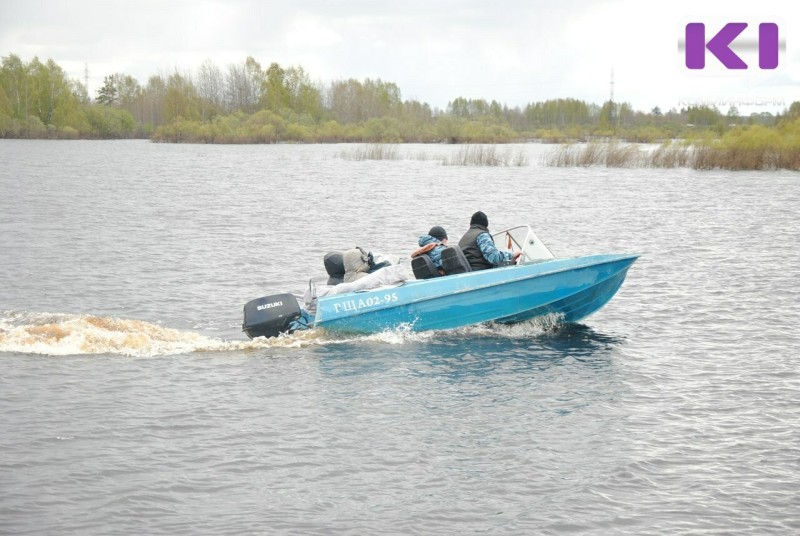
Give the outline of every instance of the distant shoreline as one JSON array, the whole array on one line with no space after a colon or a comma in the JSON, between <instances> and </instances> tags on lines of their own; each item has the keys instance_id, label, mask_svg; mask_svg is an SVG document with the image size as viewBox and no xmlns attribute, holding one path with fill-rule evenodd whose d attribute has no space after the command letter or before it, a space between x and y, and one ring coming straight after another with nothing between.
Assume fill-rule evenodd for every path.
<instances>
[{"instance_id":1,"label":"distant shoreline","mask_svg":"<svg viewBox=\"0 0 800 536\"><path fill-rule=\"evenodd\" d=\"M710 105L693 105L681 109L636 111L627 103L609 100L600 105L570 98L553 99L511 108L494 100L455 97L444 110L433 109L427 103L402 99L400 88L395 83L369 79L313 83L301 66L284 68L274 62L265 70L251 56L240 66L232 65L227 73L209 64L195 76L180 73L152 76L144 86L132 77L118 73L107 76L93 100L82 82L72 79L53 61L42 62L35 58L26 64L14 54L3 57L0 67L0 139L144 139L161 143L240 144L309 143L426 144L502 144L528 142L560 144L594 144L605 139L620 143L674 144L673 139L695 148L682 157L673 144L659 164L685 161L694 167L722 166L728 169L800 169L800 101L794 102L780 116L767 113L742 116L733 105L725 113ZM624 156L617 149L561 158L561 165L598 165L629 165L642 159ZM702 148L702 164L692 164Z\"/></svg>"}]
</instances>

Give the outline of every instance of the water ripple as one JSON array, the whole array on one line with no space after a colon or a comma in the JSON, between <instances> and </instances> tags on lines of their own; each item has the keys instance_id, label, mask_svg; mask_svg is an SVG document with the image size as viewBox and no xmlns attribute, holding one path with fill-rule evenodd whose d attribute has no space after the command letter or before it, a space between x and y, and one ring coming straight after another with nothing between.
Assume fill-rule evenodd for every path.
<instances>
[{"instance_id":1,"label":"water ripple","mask_svg":"<svg viewBox=\"0 0 800 536\"><path fill-rule=\"evenodd\" d=\"M422 158L358 163L341 159L339 146L170 146L138 142L63 142L0 140L5 165L0 170L0 361L0 533L9 534L570 534L791 534L800 530L797 504L800 450L800 374L796 361L800 260L795 241L800 190L795 174L522 167L501 169L443 167ZM421 233L438 223L457 237L475 209L487 212L494 228L530 222L559 256L615 251L642 253L612 304L578 326L547 322L419 334L399 330L366 337L342 337L315 331L251 342L241 333L241 304L253 297L280 291L301 292L326 251L361 245L406 256ZM449 146L403 146L408 155L458 150ZM546 146L518 145L537 163Z\"/></svg>"}]
</instances>

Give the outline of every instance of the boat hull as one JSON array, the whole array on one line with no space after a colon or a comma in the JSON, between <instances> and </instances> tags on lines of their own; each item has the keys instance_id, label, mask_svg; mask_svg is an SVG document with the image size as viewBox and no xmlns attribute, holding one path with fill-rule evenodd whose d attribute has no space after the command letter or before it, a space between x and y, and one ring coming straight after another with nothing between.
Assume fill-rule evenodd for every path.
<instances>
[{"instance_id":1,"label":"boat hull","mask_svg":"<svg viewBox=\"0 0 800 536\"><path fill-rule=\"evenodd\" d=\"M314 325L328 330L358 333L373 333L404 326L414 331L451 329L491 321L514 323L549 314L560 314L566 322L575 322L595 312L612 298L623 282L628 269L637 259L638 255L595 255L498 268L431 279L409 281L400 286L322 297L318 301Z\"/></svg>"}]
</instances>

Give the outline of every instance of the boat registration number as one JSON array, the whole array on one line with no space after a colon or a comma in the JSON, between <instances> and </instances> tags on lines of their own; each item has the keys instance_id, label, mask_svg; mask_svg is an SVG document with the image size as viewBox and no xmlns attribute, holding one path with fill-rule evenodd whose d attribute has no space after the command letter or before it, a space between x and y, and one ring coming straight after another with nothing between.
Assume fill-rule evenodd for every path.
<instances>
[{"instance_id":1,"label":"boat registration number","mask_svg":"<svg viewBox=\"0 0 800 536\"><path fill-rule=\"evenodd\" d=\"M365 298L351 299L332 304L333 308L336 313L354 311L386 304L390 304L398 301L397 293L387 293L383 295L372 296Z\"/></svg>"}]
</instances>

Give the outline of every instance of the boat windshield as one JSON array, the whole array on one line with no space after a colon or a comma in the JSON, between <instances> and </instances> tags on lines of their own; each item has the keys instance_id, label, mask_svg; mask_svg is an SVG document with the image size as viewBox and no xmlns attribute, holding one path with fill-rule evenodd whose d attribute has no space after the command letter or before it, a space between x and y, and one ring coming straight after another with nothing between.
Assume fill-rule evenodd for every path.
<instances>
[{"instance_id":1,"label":"boat windshield","mask_svg":"<svg viewBox=\"0 0 800 536\"><path fill-rule=\"evenodd\" d=\"M518 264L533 262L538 262L555 258L551 252L528 225L516 227L501 231L492 235L496 246L510 250L521 250L522 254L519 259Z\"/></svg>"}]
</instances>

